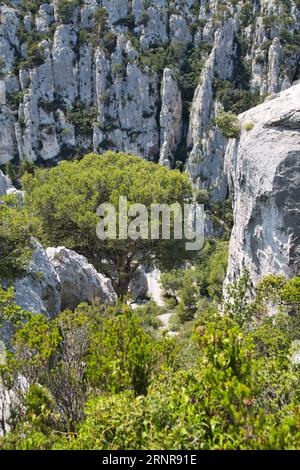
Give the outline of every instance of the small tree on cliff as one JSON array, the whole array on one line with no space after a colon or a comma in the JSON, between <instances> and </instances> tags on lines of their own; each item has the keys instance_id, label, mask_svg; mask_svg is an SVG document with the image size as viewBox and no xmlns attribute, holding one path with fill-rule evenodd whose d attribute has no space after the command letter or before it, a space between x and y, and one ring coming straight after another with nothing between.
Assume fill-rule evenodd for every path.
<instances>
[{"instance_id":1,"label":"small tree on cliff","mask_svg":"<svg viewBox=\"0 0 300 470\"><path fill-rule=\"evenodd\" d=\"M169 204L190 202L192 195L192 189L187 177L178 171L170 171L163 167L137 157L109 152L102 156L90 154L80 161L64 162L52 169L36 171L34 176L26 175L23 180L26 196L25 204L31 214L37 217L44 227L44 244L63 245L87 257L96 268L111 278L119 295L125 294L136 269L154 256L165 266L172 266L175 261L179 263L186 254L183 240L170 241L152 240L101 240L97 237L96 228L98 223L97 208L104 203L111 203L117 210L117 221L118 215L119 197L126 197L129 205L139 203L149 208L153 204Z\"/></svg>"}]
</instances>

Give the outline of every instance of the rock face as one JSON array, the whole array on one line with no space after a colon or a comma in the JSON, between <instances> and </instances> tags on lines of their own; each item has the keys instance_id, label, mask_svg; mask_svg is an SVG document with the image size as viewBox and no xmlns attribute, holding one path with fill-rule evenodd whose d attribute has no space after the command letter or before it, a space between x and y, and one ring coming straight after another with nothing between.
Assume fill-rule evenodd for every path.
<instances>
[{"instance_id":1,"label":"rock face","mask_svg":"<svg viewBox=\"0 0 300 470\"><path fill-rule=\"evenodd\" d=\"M175 154L182 137L182 102L181 93L176 79L174 73L171 69L165 69L164 72L161 93L162 99L162 103L160 115L160 122L161 136L160 140L161 144L160 157L160 163L171 168L174 164L174 160Z\"/></svg>"},{"instance_id":2,"label":"rock face","mask_svg":"<svg viewBox=\"0 0 300 470\"><path fill-rule=\"evenodd\" d=\"M53 317L59 313L61 306L61 287L59 279L54 268L48 258L45 251L42 246L36 243L36 247L34 251L25 276L19 279L16 279L14 283L15 291L15 301L23 310L32 312L45 314L46 316Z\"/></svg>"},{"instance_id":3,"label":"rock face","mask_svg":"<svg viewBox=\"0 0 300 470\"><path fill-rule=\"evenodd\" d=\"M129 152L171 167L180 162L184 164L195 186L207 189L215 201L222 201L227 195L227 186L223 171L224 155L227 142L214 123L217 111L228 104L218 91L225 89L227 79L248 95L245 106L249 108L258 96L286 89L299 77L299 48L295 47L300 21L298 1L273 0L252 2L236 1L200 0L82 0L71 16L63 13L59 0L39 4L37 14L30 13L24 2L2 2L0 9L0 106L0 163L26 158L39 162L52 162L92 150L100 153L108 149Z\"/></svg>"},{"instance_id":4,"label":"rock face","mask_svg":"<svg viewBox=\"0 0 300 470\"><path fill-rule=\"evenodd\" d=\"M289 276L297 275L300 271L300 83L275 96L261 105L241 115L242 132L240 138L229 142L226 154L226 167L233 196L235 223L231 239L228 278L229 282L241 275L244 267L248 267L254 286L260 277L269 274L283 274Z\"/></svg>"},{"instance_id":5,"label":"rock face","mask_svg":"<svg viewBox=\"0 0 300 470\"><path fill-rule=\"evenodd\" d=\"M165 302L163 297L164 293L163 288L162 289L160 278L161 280L161 273L158 269L154 269L154 270L147 273L148 291L149 296L153 302L154 301L159 307L163 307L165 306Z\"/></svg>"},{"instance_id":6,"label":"rock face","mask_svg":"<svg viewBox=\"0 0 300 470\"><path fill-rule=\"evenodd\" d=\"M0 169L0 196L3 195L7 195L8 191L13 188L13 187L9 178L5 175L4 175L2 171Z\"/></svg>"},{"instance_id":7,"label":"rock face","mask_svg":"<svg viewBox=\"0 0 300 470\"><path fill-rule=\"evenodd\" d=\"M89 264L86 258L74 252L63 247L57 248L47 248L47 256L49 261L55 270L61 285L61 305L62 309L75 309L81 302L86 302L90 303L98 301L105 304L112 305L116 300L116 296L110 280L99 274L91 264Z\"/></svg>"}]
</instances>

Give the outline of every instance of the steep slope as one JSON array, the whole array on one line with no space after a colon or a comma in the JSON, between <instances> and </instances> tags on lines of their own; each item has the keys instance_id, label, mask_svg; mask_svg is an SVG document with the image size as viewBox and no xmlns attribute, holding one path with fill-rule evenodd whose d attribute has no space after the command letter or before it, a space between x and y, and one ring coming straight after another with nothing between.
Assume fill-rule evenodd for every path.
<instances>
[{"instance_id":1,"label":"steep slope","mask_svg":"<svg viewBox=\"0 0 300 470\"><path fill-rule=\"evenodd\" d=\"M249 270L254 286L263 275L272 274L281 274L291 277L300 273L300 83L263 104L241 115L242 131L241 136L228 144L226 156L226 165L234 202L234 219L235 223L231 239L228 276L228 281L236 280L246 266Z\"/></svg>"},{"instance_id":2,"label":"steep slope","mask_svg":"<svg viewBox=\"0 0 300 470\"><path fill-rule=\"evenodd\" d=\"M239 113L257 104L261 96L289 87L299 74L299 1L264 0L256 2L208 0L64 0L44 1L14 0L1 3L0 46L1 63L0 147L0 163L28 159L38 162L51 162L72 157L91 149L101 153L104 149L123 150L169 166L180 166L185 163L195 187L208 189L213 199L222 201L227 196L227 184L223 172L223 160L227 141L214 124L216 112L221 106Z\"/></svg>"}]
</instances>

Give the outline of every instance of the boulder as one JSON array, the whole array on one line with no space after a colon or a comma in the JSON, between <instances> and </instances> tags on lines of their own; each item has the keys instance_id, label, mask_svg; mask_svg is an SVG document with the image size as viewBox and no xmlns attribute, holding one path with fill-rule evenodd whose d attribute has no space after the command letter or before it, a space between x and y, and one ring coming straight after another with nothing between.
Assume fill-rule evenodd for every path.
<instances>
[{"instance_id":1,"label":"boulder","mask_svg":"<svg viewBox=\"0 0 300 470\"><path fill-rule=\"evenodd\" d=\"M234 215L234 227L231 239L227 283L239 277L246 266L249 270L252 282L255 286L261 277L270 274L283 274L289 277L296 275L300 272L300 131L300 83L275 96L261 105L246 112L239 117L242 129L240 137L229 142L225 159L225 165L233 197Z\"/></svg>"},{"instance_id":2,"label":"boulder","mask_svg":"<svg viewBox=\"0 0 300 470\"><path fill-rule=\"evenodd\" d=\"M90 264L86 258L64 247L48 248L47 253L48 260L56 272L61 285L61 308L65 309L69 308L74 309L81 303L86 302L91 303L98 301L105 304L112 305L116 300L116 294L109 279L105 278L102 274L98 273L94 267Z\"/></svg>"}]
</instances>

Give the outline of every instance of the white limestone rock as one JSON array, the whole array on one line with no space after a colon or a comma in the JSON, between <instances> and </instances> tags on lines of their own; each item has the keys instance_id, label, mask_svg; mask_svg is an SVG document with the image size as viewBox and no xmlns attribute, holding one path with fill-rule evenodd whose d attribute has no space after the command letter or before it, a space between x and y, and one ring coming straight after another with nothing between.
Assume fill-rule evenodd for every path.
<instances>
[{"instance_id":1,"label":"white limestone rock","mask_svg":"<svg viewBox=\"0 0 300 470\"><path fill-rule=\"evenodd\" d=\"M161 144L160 157L160 163L165 166L171 167L174 162L174 155L182 137L182 102L181 93L173 70L169 69L165 69L164 71L161 91L162 103L160 115L160 140Z\"/></svg>"},{"instance_id":2,"label":"white limestone rock","mask_svg":"<svg viewBox=\"0 0 300 470\"><path fill-rule=\"evenodd\" d=\"M7 195L16 195L18 199L19 205L21 206L23 202L24 193L22 191L18 190L13 186L11 181L9 177L7 176L0 170L0 196Z\"/></svg>"},{"instance_id":3,"label":"white limestone rock","mask_svg":"<svg viewBox=\"0 0 300 470\"><path fill-rule=\"evenodd\" d=\"M4 5L0 5L0 56L4 63L3 68L2 67L3 72L10 72L14 65L16 57L16 52L19 46L19 42L17 32L19 21L17 14L17 10L13 8Z\"/></svg>"},{"instance_id":4,"label":"white limestone rock","mask_svg":"<svg viewBox=\"0 0 300 470\"><path fill-rule=\"evenodd\" d=\"M229 141L226 154L226 168L233 196L234 214L234 227L231 239L227 283L239 277L245 267L249 269L252 281L255 286L261 277L270 274L282 274L290 277L300 272L300 254L299 250L300 232L300 126L300 83L281 93L263 104L241 115L240 120L243 129L240 138ZM250 131L245 129L245 124L251 124Z\"/></svg>"},{"instance_id":5,"label":"white limestone rock","mask_svg":"<svg viewBox=\"0 0 300 470\"><path fill-rule=\"evenodd\" d=\"M102 274L98 273L94 267L88 263L87 259L73 251L69 250L64 247L47 248L47 256L49 261L55 270L61 285L61 305L62 309L74 309L81 303L85 302L92 303L98 301L111 306L116 300L116 294L109 279L105 278Z\"/></svg>"},{"instance_id":6,"label":"white limestone rock","mask_svg":"<svg viewBox=\"0 0 300 470\"><path fill-rule=\"evenodd\" d=\"M4 62L0 69L0 89L5 87L7 93L18 93L21 89L24 94L19 110L0 107L0 164L15 159L27 158L36 161L56 161L79 148L101 152L110 149L134 153L144 158L169 165L178 143L175 137L179 131L179 93L174 115L166 112L166 104L172 91L166 92L162 78L154 69L163 57L163 49L184 51L188 47L198 48L208 41L200 60L208 60L201 74L189 115L185 111L187 103L182 106L181 118L184 139L188 128L187 149L190 156L186 165L195 188L208 188L214 200L222 201L227 193L226 182L222 171L226 142L214 125L215 113L218 108L213 92L214 78L233 81L239 54L236 41L242 31L247 43L246 54L242 59L251 65L250 85L253 89L262 95L277 92L290 86L297 75L300 52L296 49L287 55L280 34L283 25L279 21L287 14L281 2L270 0L254 3L251 12L256 17L246 27L242 22L244 17L243 2L223 2L227 9L221 22L215 20L220 13L218 0L170 0L84 0L80 8L75 8L72 17L66 19L64 25L58 14L58 0L42 4L36 14L20 15L20 2L16 0L0 7L0 55ZM68 117L68 112L78 105L85 107L86 112L94 106L98 109L97 123L91 120L91 135L81 135L79 129ZM100 6L106 8L108 13L108 32L116 35L116 49L112 51L102 45L101 37L97 37L93 15ZM45 60L41 65L22 66L22 62L27 60L28 45L26 39L32 37L38 46L39 33L47 37L39 43ZM291 35L299 29L300 15L294 0L289 1L291 22L284 25ZM268 26L263 18L274 14L279 20ZM184 55L177 65L179 70L184 61ZM25 35L18 34L19 27L24 29ZM173 95L178 94L175 81ZM45 101L53 105L44 107ZM209 58L209 46L213 49ZM83 38L91 35L93 40ZM167 60L165 67L171 67Z\"/></svg>"},{"instance_id":7,"label":"white limestone rock","mask_svg":"<svg viewBox=\"0 0 300 470\"><path fill-rule=\"evenodd\" d=\"M0 143L1 141L0 150L0 163L6 163L13 159L17 152L17 144L15 134L15 118L13 114L8 107L2 106L0 109Z\"/></svg>"},{"instance_id":8,"label":"white limestone rock","mask_svg":"<svg viewBox=\"0 0 300 470\"><path fill-rule=\"evenodd\" d=\"M164 8L166 2L163 0L159 1L155 2L155 6L156 7L152 6L147 9L148 20L146 24L142 28L142 34L140 40L141 47L146 50L150 45L154 45L156 43L167 43L168 39L167 28L167 22L168 14L166 8Z\"/></svg>"},{"instance_id":9,"label":"white limestone rock","mask_svg":"<svg viewBox=\"0 0 300 470\"><path fill-rule=\"evenodd\" d=\"M77 42L77 35L71 25L62 25L57 28L55 32L52 54L53 58L53 65L54 85L56 92L60 94L67 105L72 106L76 97L78 96L78 74L77 67L74 66L76 59L74 48Z\"/></svg>"},{"instance_id":10,"label":"white limestone rock","mask_svg":"<svg viewBox=\"0 0 300 470\"><path fill-rule=\"evenodd\" d=\"M102 0L102 6L106 8L108 12L108 18L109 24L110 26L114 25L119 22L123 19L126 18L129 13L129 1L127 0L117 0L113 1L109 0Z\"/></svg>"},{"instance_id":11,"label":"white limestone rock","mask_svg":"<svg viewBox=\"0 0 300 470\"><path fill-rule=\"evenodd\" d=\"M36 29L39 33L43 33L46 34L49 32L49 28L50 24L54 21L54 13L53 6L49 4L46 3L41 5L37 14L35 17Z\"/></svg>"},{"instance_id":12,"label":"white limestone rock","mask_svg":"<svg viewBox=\"0 0 300 470\"><path fill-rule=\"evenodd\" d=\"M187 147L191 150L187 164L187 171L194 186L198 189L209 189L211 198L215 200L224 201L227 194L227 184L223 169L224 167L224 157L227 141L214 123L215 118L219 108L218 103L214 101L213 84L215 75L218 65L223 69L224 63L217 65L217 56L220 56L219 49L223 50L223 43L219 38L219 46L214 48L210 56L207 61L201 76L200 84L197 88L195 93L190 115L189 131L187 137ZM230 69L230 67L221 71L226 76Z\"/></svg>"},{"instance_id":13,"label":"white limestone rock","mask_svg":"<svg viewBox=\"0 0 300 470\"><path fill-rule=\"evenodd\" d=\"M171 15L170 20L170 33L171 41L174 43L179 43L187 45L188 44L192 42L192 36L190 30L186 21L182 16L176 15Z\"/></svg>"},{"instance_id":14,"label":"white limestone rock","mask_svg":"<svg viewBox=\"0 0 300 470\"><path fill-rule=\"evenodd\" d=\"M14 280L15 297L15 301L23 310L36 313L41 313L51 318L55 317L59 313L61 306L61 285L55 270L48 258L46 252L39 243L34 242L34 249L31 261L30 261L25 275L21 278Z\"/></svg>"},{"instance_id":15,"label":"white limestone rock","mask_svg":"<svg viewBox=\"0 0 300 470\"><path fill-rule=\"evenodd\" d=\"M280 90L280 63L282 52L282 46L279 39L276 37L273 41L271 46L269 50L269 59L268 82L268 91L271 93L278 93Z\"/></svg>"}]
</instances>

